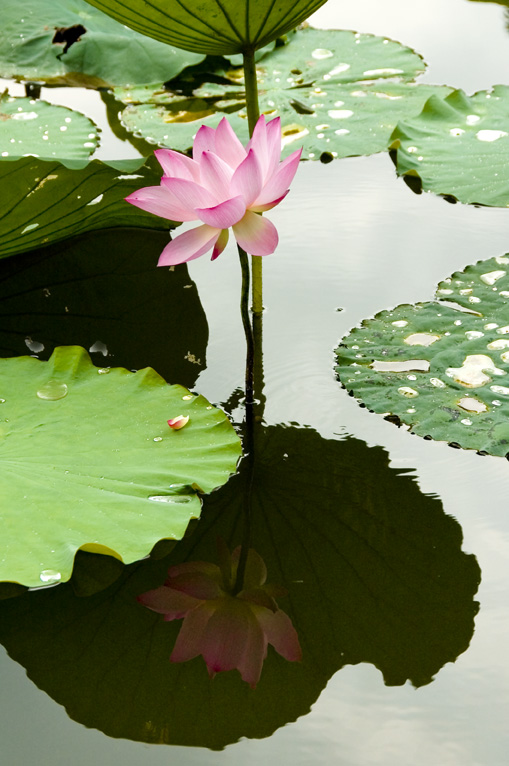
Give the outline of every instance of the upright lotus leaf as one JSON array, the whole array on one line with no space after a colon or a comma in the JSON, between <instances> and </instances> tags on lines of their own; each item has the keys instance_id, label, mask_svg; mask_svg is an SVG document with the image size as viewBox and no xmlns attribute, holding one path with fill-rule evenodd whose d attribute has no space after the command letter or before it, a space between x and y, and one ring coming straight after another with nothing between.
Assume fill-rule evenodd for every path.
<instances>
[{"instance_id":1,"label":"upright lotus leaf","mask_svg":"<svg viewBox=\"0 0 509 766\"><path fill-rule=\"evenodd\" d=\"M6 92L0 95L0 158L5 159L16 159L29 156L57 159L65 164L66 160L76 160L87 161L98 145L98 130L94 123L82 114L68 108L51 104L46 101L13 97Z\"/></svg>"},{"instance_id":2,"label":"upright lotus leaf","mask_svg":"<svg viewBox=\"0 0 509 766\"><path fill-rule=\"evenodd\" d=\"M468 98L461 90L454 91L444 99L434 95L429 98L420 115L400 121L392 134L390 148L394 149L397 171L400 175L417 178L420 187L425 190L455 198L461 202L505 207L509 206L509 86L498 85L491 91L481 91Z\"/></svg>"},{"instance_id":3,"label":"upright lotus leaf","mask_svg":"<svg viewBox=\"0 0 509 766\"><path fill-rule=\"evenodd\" d=\"M200 524L164 560L135 563L112 587L88 598L76 597L70 583L0 603L0 637L12 658L24 665L31 680L66 708L71 718L112 736L152 743L222 748L242 737L269 737L277 728L306 714L333 674L348 664L369 663L380 669L386 684L403 684L408 678L416 687L429 683L442 666L467 650L478 605L473 599L481 575L475 558L461 551L462 535L458 522L444 513L439 500L422 494L413 478L389 467L387 454L380 448L369 448L358 439L324 440L313 430L278 426L264 429L259 440L253 496L251 545L266 562L269 582L285 587L289 596L277 598L279 607L288 613L297 631L303 652L302 662L287 662L270 647L256 690L249 689L236 670L219 674L211 681L201 657L177 665L169 660L181 622L169 622L138 604L135 597L164 583L169 566L185 561L217 561L216 537L221 536L232 549L241 540L243 495L248 478L243 471L220 490L205 498Z\"/></svg>"},{"instance_id":4,"label":"upright lotus leaf","mask_svg":"<svg viewBox=\"0 0 509 766\"><path fill-rule=\"evenodd\" d=\"M163 80L173 79L183 68L202 60L203 56L176 49L133 31L81 0L25 0L21 3L16 0L3 0L0 30L0 76L47 83L53 85L83 85L89 87L107 87L131 83L141 83L159 78Z\"/></svg>"},{"instance_id":5,"label":"upright lotus leaf","mask_svg":"<svg viewBox=\"0 0 509 766\"><path fill-rule=\"evenodd\" d=\"M115 168L96 159L80 170L71 170L58 162L46 161L31 156L12 162L0 162L0 198L5 201L0 209L0 258L27 251L92 230L125 227L140 227L167 230L173 224L140 210L135 210L124 202L124 197L144 185L157 185L160 180L160 168L153 158L143 165L143 160L133 162L117 163Z\"/></svg>"},{"instance_id":6,"label":"upright lotus leaf","mask_svg":"<svg viewBox=\"0 0 509 766\"><path fill-rule=\"evenodd\" d=\"M96 368L85 350L78 347L58 347L47 363L29 356L0 360L0 391L1 395L0 448L1 542L0 579L33 587L69 580L77 549L113 555L128 564L145 557L160 538L181 539L191 519L200 516L201 504L198 492L208 493L228 480L240 455L240 442L225 414L180 386L169 386L152 368L133 373L121 368ZM166 420L180 414L191 416L187 427L176 433L169 428Z\"/></svg>"},{"instance_id":7,"label":"upright lotus leaf","mask_svg":"<svg viewBox=\"0 0 509 766\"><path fill-rule=\"evenodd\" d=\"M383 311L353 330L342 342L337 351L339 377L344 386L374 412L385 415L394 422L406 424L412 432L425 437L448 442L453 446L474 449L482 453L503 456L509 456L509 255L478 262L438 284L435 301L411 305L403 304L390 311Z\"/></svg>"},{"instance_id":8,"label":"upright lotus leaf","mask_svg":"<svg viewBox=\"0 0 509 766\"><path fill-rule=\"evenodd\" d=\"M374 153L386 149L393 128L400 119L419 112L431 94L447 95L451 89L433 85L417 85L409 81L424 71L425 65L420 56L401 44L384 38L340 30L321 30L306 28L295 33L288 44L268 53L257 65L260 110L269 116L281 118L283 141L286 154L304 145L304 157L311 159L328 158ZM183 94L181 80L139 88L115 89L116 97L128 104L119 118L127 130L152 142L184 151L191 146L194 134L202 123L215 128L225 113L242 141L249 139L242 69L231 69L222 77L207 77L207 73L196 71L191 99L189 81Z\"/></svg>"},{"instance_id":9,"label":"upright lotus leaf","mask_svg":"<svg viewBox=\"0 0 509 766\"><path fill-rule=\"evenodd\" d=\"M326 0L261 0L188 0L151 0L150 4L143 0L132 0L128 3L118 0L88 0L88 2L134 30L171 45L200 53L225 55L255 50L264 46L294 28L324 4Z\"/></svg>"},{"instance_id":10,"label":"upright lotus leaf","mask_svg":"<svg viewBox=\"0 0 509 766\"><path fill-rule=\"evenodd\" d=\"M14 258L0 260L0 357L15 356L31 353L47 360L57 346L78 344L89 350L94 363L102 367L119 366L135 370L151 365L168 381L178 381L187 387L194 387L199 374L206 368L207 322L196 287L185 266L174 270L156 268L158 257L168 241L168 233L143 229L112 229L87 234Z\"/></svg>"}]
</instances>

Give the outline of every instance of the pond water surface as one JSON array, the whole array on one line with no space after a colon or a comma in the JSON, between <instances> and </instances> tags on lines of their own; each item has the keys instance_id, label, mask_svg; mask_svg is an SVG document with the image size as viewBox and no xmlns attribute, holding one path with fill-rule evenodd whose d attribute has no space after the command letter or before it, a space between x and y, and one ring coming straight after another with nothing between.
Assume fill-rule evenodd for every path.
<instances>
[{"instance_id":1,"label":"pond water surface","mask_svg":"<svg viewBox=\"0 0 509 766\"><path fill-rule=\"evenodd\" d=\"M195 733L166 735L159 722L157 736L127 736L129 726L116 722L139 715L112 666L96 674L93 641L100 641L105 618L98 600L90 611L54 590L22 597L22 606L1 605L0 614L9 655L2 653L2 762L9 766L40 766L177 763L181 766L276 763L281 766L335 763L351 766L500 766L507 764L509 697L509 575L508 462L422 440L361 408L339 385L333 373L333 348L350 328L384 308L431 298L437 282L468 264L509 251L509 211L453 205L433 195L416 195L397 177L388 154L321 163L302 163L287 201L271 213L282 242L275 255L264 260L264 333L265 421L268 426L262 446L278 460L290 459L289 482L304 474L309 514L292 539L263 548L269 534L278 537L270 516L281 508L276 479L267 473L270 492L256 547L271 560L306 549L307 540L318 562L322 544L324 563L316 564L318 591L312 590L308 608L314 616L317 601L331 601L316 613L314 636L302 636L310 667L309 696L288 704L299 685L291 674L276 682L242 696L246 709L237 711L239 697L232 696L232 709L214 717L214 697L186 699L188 720L197 719ZM243 382L244 340L238 307L240 271L233 246L215 262L199 258L172 281L154 266L164 237L113 236L55 248L59 271L71 284L75 268L86 282L86 254L113 258L120 273L124 251L128 274L143 274L143 289L122 314L113 296L131 281L126 276L82 290L68 284L72 323L43 324L33 340L45 343L45 359L55 345L105 343L110 357L94 356L94 362L136 368L151 365L169 380L172 376L235 413ZM468 93L509 81L509 36L504 6L466 0L358 0L354 5L331 0L311 20L317 26L352 29L388 36L416 49L430 65L424 80L463 88ZM380 544L374 525L356 530L373 550L388 556L381 580L373 562L324 517L331 494L346 528L355 529L355 515L367 513L384 539ZM3 282L33 275L38 287L57 282L56 273L35 254L0 264ZM8 307L2 314L2 342L12 356L26 353L25 329L12 322ZM164 289L183 290L190 284L184 310L173 316ZM132 149L104 137L101 155L133 156ZM200 734L204 709L212 727L227 719L224 738ZM452 597L424 589L442 577L455 584ZM201 364L173 362L175 344L200 358ZM137 660L130 658L129 624L121 625L127 674ZM328 558L331 539L338 546L346 539L337 568ZM143 677L154 675L140 662L137 692L150 696ZM94 294L85 320L77 305ZM200 550L200 532L181 545ZM208 513L222 524L221 500ZM333 656L335 643L344 647L344 662ZM299 618L297 594L292 608L297 630ZM74 696L66 696L63 666ZM146 744L157 739L189 744ZM416 597L398 594L405 584ZM236 731L235 714L247 722ZM282 711L280 719L271 707L271 698ZM474 597L479 564L482 581ZM157 726L145 718L146 732Z\"/></svg>"}]
</instances>

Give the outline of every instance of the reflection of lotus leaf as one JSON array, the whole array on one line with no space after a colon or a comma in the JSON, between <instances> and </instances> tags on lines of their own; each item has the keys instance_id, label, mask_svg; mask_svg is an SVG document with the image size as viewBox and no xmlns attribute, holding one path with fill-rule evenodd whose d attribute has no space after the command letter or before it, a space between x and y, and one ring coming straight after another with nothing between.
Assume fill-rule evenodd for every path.
<instances>
[{"instance_id":1,"label":"reflection of lotus leaf","mask_svg":"<svg viewBox=\"0 0 509 766\"><path fill-rule=\"evenodd\" d=\"M411 305L403 304L390 311L383 311L350 332L337 350L339 377L344 386L376 413L389 414L409 426L414 433L463 447L502 456L509 454L509 329L507 307L509 295L509 255L480 262L452 275L439 284L436 294L439 301Z\"/></svg>"},{"instance_id":2,"label":"reflection of lotus leaf","mask_svg":"<svg viewBox=\"0 0 509 766\"><path fill-rule=\"evenodd\" d=\"M62 705L74 719L113 736L152 742L220 748L243 737L267 737L277 728L307 713L331 676L344 665L368 662L382 670L386 684L427 684L446 662L452 662L469 646L477 604L472 600L480 578L475 558L461 552L461 529L455 520L445 515L438 500L421 494L415 482L403 472L389 469L386 452L353 439L325 441L312 430L278 426L265 429L258 435L251 543L265 559L269 580L285 586L290 594L277 600L280 606L291 617L303 649L302 663L288 663L270 648L257 690L248 689L236 671L220 674L211 682L201 657L179 666L168 662L180 624L167 622L135 603L137 595L164 582L169 565L188 560L216 561L216 537L220 535L233 548L242 536L242 497L247 477L242 472L224 487L206 498L202 516L193 534L180 541L166 559L139 563L126 569L124 577L104 591L89 598L76 598L69 583L47 592L30 593L0 604L0 636L12 657L26 667L29 677Z\"/></svg>"},{"instance_id":3,"label":"reflection of lotus leaf","mask_svg":"<svg viewBox=\"0 0 509 766\"><path fill-rule=\"evenodd\" d=\"M2 23L0 27L0 76L44 82L54 85L81 85L89 87L103 87L144 82L152 78L171 79L184 68L201 60L203 56L176 49L133 31L93 8L83 0L22 0L2 0Z\"/></svg>"},{"instance_id":4,"label":"reflection of lotus leaf","mask_svg":"<svg viewBox=\"0 0 509 766\"><path fill-rule=\"evenodd\" d=\"M0 579L34 587L70 579L75 553L79 549L113 555L127 563L145 557L160 538L181 539L191 519L199 517L202 506L197 491L207 493L224 483L235 469L241 444L225 414L180 386L169 386L151 367L133 373L122 368L95 367L86 352L78 347L57 347L47 363L28 356L0 360L2 420L0 424L0 480L2 543ZM167 426L168 415L190 415L190 423L180 432L171 431Z\"/></svg>"},{"instance_id":5,"label":"reflection of lotus leaf","mask_svg":"<svg viewBox=\"0 0 509 766\"><path fill-rule=\"evenodd\" d=\"M77 344L89 350L95 363L100 366L118 366L134 369L152 366L170 383L176 381L189 388L194 386L199 373L205 369L208 328L195 285L190 278L186 266L173 270L156 268L157 258L169 239L167 233L136 229L120 236L117 230L96 232L19 257L0 260L0 358L36 352L40 359L48 359L56 346ZM153 344L153 338L159 338L160 342Z\"/></svg>"},{"instance_id":6,"label":"reflection of lotus leaf","mask_svg":"<svg viewBox=\"0 0 509 766\"><path fill-rule=\"evenodd\" d=\"M327 1L325 0L265 0L188 0L151 0L150 4L143 0L130 0L128 4L120 0L87 0L90 4L109 14L122 23L143 34L186 50L210 54L233 54L260 48L293 29Z\"/></svg>"}]
</instances>

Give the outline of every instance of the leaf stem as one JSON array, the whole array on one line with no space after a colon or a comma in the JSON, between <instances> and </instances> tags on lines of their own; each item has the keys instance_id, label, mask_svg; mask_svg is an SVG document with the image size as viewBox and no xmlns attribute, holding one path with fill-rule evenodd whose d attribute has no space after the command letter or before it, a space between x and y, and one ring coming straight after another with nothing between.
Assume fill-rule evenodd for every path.
<instances>
[{"instance_id":1,"label":"leaf stem","mask_svg":"<svg viewBox=\"0 0 509 766\"><path fill-rule=\"evenodd\" d=\"M246 102L250 137L252 135L256 124L260 116L259 107L257 78L254 53L254 49L245 49L243 53L244 82L245 86ZM262 314L263 308L262 258L258 256L251 256L252 276L252 311L256 314Z\"/></svg>"},{"instance_id":2,"label":"leaf stem","mask_svg":"<svg viewBox=\"0 0 509 766\"><path fill-rule=\"evenodd\" d=\"M260 115L259 110L258 93L257 78L254 53L254 49L245 49L243 52L243 58L244 80L249 130L250 137L251 136Z\"/></svg>"}]
</instances>

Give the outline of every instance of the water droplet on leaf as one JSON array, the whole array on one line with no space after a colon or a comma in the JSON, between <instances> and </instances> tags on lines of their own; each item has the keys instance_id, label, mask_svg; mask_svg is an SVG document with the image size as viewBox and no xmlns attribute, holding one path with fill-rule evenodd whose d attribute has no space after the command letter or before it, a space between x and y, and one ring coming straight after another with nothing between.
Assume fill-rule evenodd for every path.
<instances>
[{"instance_id":1,"label":"water droplet on leaf","mask_svg":"<svg viewBox=\"0 0 509 766\"><path fill-rule=\"evenodd\" d=\"M60 383L55 380L50 380L37 391L37 395L40 399L52 401L58 400L64 398L68 392L68 386L64 383Z\"/></svg>"}]
</instances>

